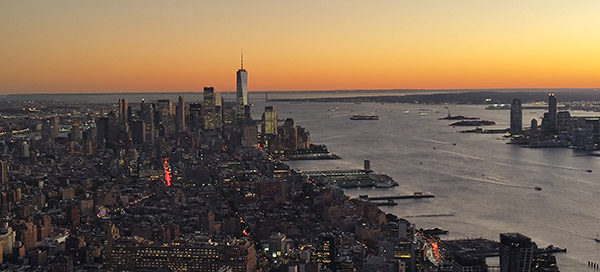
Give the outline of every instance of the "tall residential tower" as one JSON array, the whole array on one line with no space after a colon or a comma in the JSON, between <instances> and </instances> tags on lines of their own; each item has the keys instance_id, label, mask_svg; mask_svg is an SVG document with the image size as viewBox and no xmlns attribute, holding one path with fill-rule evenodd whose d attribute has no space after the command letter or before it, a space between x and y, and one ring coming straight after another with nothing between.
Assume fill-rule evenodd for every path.
<instances>
[{"instance_id":1,"label":"tall residential tower","mask_svg":"<svg viewBox=\"0 0 600 272\"><path fill-rule=\"evenodd\" d=\"M533 249L533 245L531 239L528 237L518 233L504 233L500 235L500 272L530 272L531 268Z\"/></svg>"},{"instance_id":2,"label":"tall residential tower","mask_svg":"<svg viewBox=\"0 0 600 272\"><path fill-rule=\"evenodd\" d=\"M510 131L511 135L515 135L522 134L522 109L521 100L519 99L513 99L511 106L510 113Z\"/></svg>"},{"instance_id":3,"label":"tall residential tower","mask_svg":"<svg viewBox=\"0 0 600 272\"><path fill-rule=\"evenodd\" d=\"M557 127L557 100L554 93L550 93L549 95L548 106L548 120L550 123L552 129L555 130Z\"/></svg>"}]
</instances>

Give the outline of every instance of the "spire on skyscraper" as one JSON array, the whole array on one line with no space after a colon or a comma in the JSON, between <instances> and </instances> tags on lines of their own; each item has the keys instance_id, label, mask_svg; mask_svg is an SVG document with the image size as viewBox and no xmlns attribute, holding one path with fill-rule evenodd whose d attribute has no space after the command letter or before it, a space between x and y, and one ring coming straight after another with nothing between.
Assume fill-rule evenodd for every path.
<instances>
[{"instance_id":1,"label":"spire on skyscraper","mask_svg":"<svg viewBox=\"0 0 600 272\"><path fill-rule=\"evenodd\" d=\"M243 49L241 52L241 70L245 69L243 67Z\"/></svg>"}]
</instances>

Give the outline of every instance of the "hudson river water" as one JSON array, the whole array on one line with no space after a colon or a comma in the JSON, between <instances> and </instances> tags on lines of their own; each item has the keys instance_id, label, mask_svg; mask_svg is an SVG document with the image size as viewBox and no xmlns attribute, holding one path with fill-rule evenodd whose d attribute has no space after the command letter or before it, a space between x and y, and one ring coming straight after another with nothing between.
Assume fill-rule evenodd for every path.
<instances>
[{"instance_id":1,"label":"hudson river water","mask_svg":"<svg viewBox=\"0 0 600 272\"><path fill-rule=\"evenodd\" d=\"M362 168L364 159L369 159L373 171L388 174L401 185L390 189L347 189L345 194L355 197L364 194L375 196L410 194L417 191L434 193L436 198L415 200L397 200L399 205L381 209L414 222L418 228L441 227L450 231L448 238L483 237L498 240L501 232L519 232L530 237L541 247L550 244L568 249L568 253L556 254L560 271L587 271L587 260L600 261L600 244L593 240L600 231L600 159L585 152L562 148L532 149L507 144L499 134L472 134L455 132L468 128L447 126L451 121L437 119L449 114L443 105L382 104L372 103L269 103L276 107L280 118L293 117L297 124L310 130L312 143L325 143L331 151L341 156L343 160L317 161L298 161L289 163L293 168L306 170L313 169L341 169ZM485 110L483 105L450 105L449 109L453 115L465 115L495 121L497 129L509 127L509 110ZM376 113L381 117L378 121L349 121L350 115ZM523 110L524 124L529 124L530 119L543 115L543 110ZM575 116L595 115L587 112L571 112ZM425 112L428 116L419 116L419 112ZM534 187L541 187L542 191L536 191Z\"/></svg>"},{"instance_id":2,"label":"hudson river water","mask_svg":"<svg viewBox=\"0 0 600 272\"><path fill-rule=\"evenodd\" d=\"M312 143L325 143L331 151L341 156L342 160L289 162L292 167L298 169L354 169L363 167L363 160L368 159L374 171L388 174L401 184L391 189L348 189L345 193L353 197L363 194L374 196L428 192L435 194L436 198L415 200L398 200L399 205L382 209L415 223L418 228L441 227L450 231L448 238L483 237L498 240L501 232L519 232L530 237L541 246L553 245L568 248L567 254L556 254L561 271L590 271L587 267L588 259L600 264L600 244L593 240L600 231L600 157L589 156L589 152L577 151L564 148L530 149L508 144L498 134L466 134L455 131L468 128L447 126L451 121L437 119L448 114L443 105L385 104L375 103L293 103L268 101L277 109L280 119L291 118L310 131ZM149 102L161 98L177 99L177 94L161 94L42 95L16 96L9 99L48 99L75 102L117 103L119 98L128 98L131 104L144 98ZM509 127L509 110L485 110L483 105L449 105L452 115L465 115L495 121L495 128ZM269 93L269 98L329 96L375 95L377 92L338 92L328 93L303 92L299 93ZM265 106L264 93L251 93L252 115L258 120ZM381 117L379 121L350 121L350 115L376 113ZM523 110L524 125L528 126L530 120L543 115L543 110ZM185 93L186 101L202 101L202 93ZM576 116L599 115L585 112L571 112ZM226 93L222 96L228 101L233 101L234 94ZM534 187L541 187L542 191L535 191ZM427 116L419 116L422 111Z\"/></svg>"}]
</instances>

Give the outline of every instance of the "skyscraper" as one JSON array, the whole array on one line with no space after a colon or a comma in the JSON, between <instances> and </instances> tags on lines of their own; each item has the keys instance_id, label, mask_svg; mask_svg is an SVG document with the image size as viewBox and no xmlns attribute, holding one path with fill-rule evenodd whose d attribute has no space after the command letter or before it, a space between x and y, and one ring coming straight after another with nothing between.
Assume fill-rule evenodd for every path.
<instances>
[{"instance_id":1,"label":"skyscraper","mask_svg":"<svg viewBox=\"0 0 600 272\"><path fill-rule=\"evenodd\" d=\"M173 132L174 128L173 121L173 105L170 99L161 99L157 101L156 108L158 112L158 118L159 128L161 136L169 135Z\"/></svg>"},{"instance_id":2,"label":"skyscraper","mask_svg":"<svg viewBox=\"0 0 600 272\"><path fill-rule=\"evenodd\" d=\"M186 129L185 119L186 115L186 109L184 101L182 96L179 96L178 100L178 104L176 112L176 119L175 126L176 124L176 129L178 132L185 131Z\"/></svg>"},{"instance_id":3,"label":"skyscraper","mask_svg":"<svg viewBox=\"0 0 600 272\"><path fill-rule=\"evenodd\" d=\"M265 106L265 110L262 116L263 125L262 128L262 143L265 147L270 149L275 148L276 144L278 125L276 109L272 106Z\"/></svg>"},{"instance_id":4,"label":"skyscraper","mask_svg":"<svg viewBox=\"0 0 600 272\"><path fill-rule=\"evenodd\" d=\"M123 126L128 122L128 107L129 107L127 99L119 99L119 123L122 127Z\"/></svg>"},{"instance_id":5,"label":"skyscraper","mask_svg":"<svg viewBox=\"0 0 600 272\"><path fill-rule=\"evenodd\" d=\"M133 144L138 145L143 144L146 140L146 129L145 122L142 120L136 120L132 121L132 140Z\"/></svg>"},{"instance_id":6,"label":"skyscraper","mask_svg":"<svg viewBox=\"0 0 600 272\"><path fill-rule=\"evenodd\" d=\"M245 124L244 123L243 131L242 146L247 147L252 147L257 145L258 135L258 127L256 123L252 121Z\"/></svg>"},{"instance_id":7,"label":"skyscraper","mask_svg":"<svg viewBox=\"0 0 600 272\"><path fill-rule=\"evenodd\" d=\"M277 115L276 111L273 106L265 106L265 110L262 117L263 121L262 134L265 135L276 135L277 133Z\"/></svg>"},{"instance_id":8,"label":"skyscraper","mask_svg":"<svg viewBox=\"0 0 600 272\"><path fill-rule=\"evenodd\" d=\"M282 135L283 145L284 150L295 151L298 149L298 130L296 126L295 121L291 118L287 118L284 122L283 127L283 131Z\"/></svg>"},{"instance_id":9,"label":"skyscraper","mask_svg":"<svg viewBox=\"0 0 600 272\"><path fill-rule=\"evenodd\" d=\"M104 142L107 143L117 143L119 131L117 125L117 119L111 111L107 117L101 117L96 120L97 136L97 140L100 144Z\"/></svg>"},{"instance_id":10,"label":"skyscraper","mask_svg":"<svg viewBox=\"0 0 600 272\"><path fill-rule=\"evenodd\" d=\"M145 130L146 133L145 140L150 142L154 142L155 129L154 114L154 104L149 103L145 103L143 99L140 106L140 118L143 120L146 127Z\"/></svg>"},{"instance_id":11,"label":"skyscraper","mask_svg":"<svg viewBox=\"0 0 600 272\"><path fill-rule=\"evenodd\" d=\"M204 99L202 107L203 109L204 129L213 130L217 129L219 120L218 119L216 105L217 104L216 95L214 92L214 87L204 87Z\"/></svg>"},{"instance_id":12,"label":"skyscraper","mask_svg":"<svg viewBox=\"0 0 600 272\"><path fill-rule=\"evenodd\" d=\"M42 122L42 142L46 143L53 142L54 142L57 137L59 136L60 120L58 116L52 116Z\"/></svg>"},{"instance_id":13,"label":"skyscraper","mask_svg":"<svg viewBox=\"0 0 600 272\"><path fill-rule=\"evenodd\" d=\"M521 100L519 99L513 99L511 106L510 115L510 131L511 135L515 135L522 134L522 111Z\"/></svg>"},{"instance_id":14,"label":"skyscraper","mask_svg":"<svg viewBox=\"0 0 600 272\"><path fill-rule=\"evenodd\" d=\"M241 68L237 71L236 82L237 82L236 87L237 112L237 119L243 121L245 117L245 106L248 105L247 81L247 71L243 67L243 54L241 57Z\"/></svg>"},{"instance_id":15,"label":"skyscraper","mask_svg":"<svg viewBox=\"0 0 600 272\"><path fill-rule=\"evenodd\" d=\"M548 120L550 123L550 125L553 130L557 128L557 100L554 93L550 93L549 95L548 106Z\"/></svg>"},{"instance_id":16,"label":"skyscraper","mask_svg":"<svg viewBox=\"0 0 600 272\"><path fill-rule=\"evenodd\" d=\"M189 107L190 125L189 123L190 130L195 132L200 130L202 127L201 116L202 118L202 104L198 103L191 103L190 102Z\"/></svg>"},{"instance_id":17,"label":"skyscraper","mask_svg":"<svg viewBox=\"0 0 600 272\"><path fill-rule=\"evenodd\" d=\"M60 120L59 116L54 116L50 118L51 122L52 134L52 136L54 139L58 137L59 136L60 124Z\"/></svg>"},{"instance_id":18,"label":"skyscraper","mask_svg":"<svg viewBox=\"0 0 600 272\"><path fill-rule=\"evenodd\" d=\"M504 233L500 235L500 272L527 272L531 271L531 267L533 250L533 245L530 238L519 233Z\"/></svg>"}]
</instances>

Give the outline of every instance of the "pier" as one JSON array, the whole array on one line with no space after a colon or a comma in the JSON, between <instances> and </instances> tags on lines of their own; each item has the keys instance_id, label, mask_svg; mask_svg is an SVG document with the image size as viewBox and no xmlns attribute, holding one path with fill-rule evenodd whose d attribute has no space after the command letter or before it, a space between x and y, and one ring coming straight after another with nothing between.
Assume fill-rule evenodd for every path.
<instances>
[{"instance_id":1,"label":"pier","mask_svg":"<svg viewBox=\"0 0 600 272\"><path fill-rule=\"evenodd\" d=\"M385 196L377 197L369 197L365 195L361 196L360 197L360 198L374 201L385 200L409 199L433 198L435 197L435 195L429 193L425 193L415 192L417 193L406 195Z\"/></svg>"},{"instance_id":2,"label":"pier","mask_svg":"<svg viewBox=\"0 0 600 272\"><path fill-rule=\"evenodd\" d=\"M307 176L311 180L317 183L336 185L341 188L351 188L368 187L387 188L396 186L399 184L389 176L382 174L375 174L370 168L370 161L366 160L364 162L364 169L334 170L303 171L303 175Z\"/></svg>"}]
</instances>

